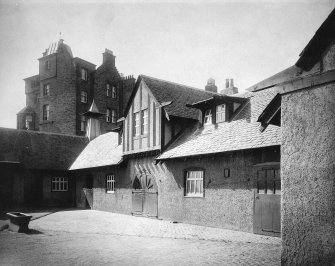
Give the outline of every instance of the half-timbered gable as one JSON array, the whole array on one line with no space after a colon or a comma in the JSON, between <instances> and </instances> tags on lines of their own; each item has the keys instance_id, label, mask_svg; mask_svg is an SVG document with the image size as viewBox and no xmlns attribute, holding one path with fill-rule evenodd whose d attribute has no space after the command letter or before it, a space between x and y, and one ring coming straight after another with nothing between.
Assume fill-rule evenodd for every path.
<instances>
[{"instance_id":1,"label":"half-timbered gable","mask_svg":"<svg viewBox=\"0 0 335 266\"><path fill-rule=\"evenodd\" d=\"M201 117L200 112L196 109L187 107L186 104L208 99L217 93L209 92L178 84L162 80L141 75L138 79L134 92L126 109L124 121L124 134L123 149L124 155L150 151L161 151L165 148L187 127L199 121Z\"/></svg>"}]
</instances>

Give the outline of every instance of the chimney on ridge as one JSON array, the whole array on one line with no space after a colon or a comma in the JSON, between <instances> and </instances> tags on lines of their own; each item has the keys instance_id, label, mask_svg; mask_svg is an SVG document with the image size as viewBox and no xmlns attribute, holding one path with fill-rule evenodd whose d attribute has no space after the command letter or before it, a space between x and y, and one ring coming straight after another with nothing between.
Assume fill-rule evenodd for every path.
<instances>
[{"instance_id":1,"label":"chimney on ridge","mask_svg":"<svg viewBox=\"0 0 335 266\"><path fill-rule=\"evenodd\" d=\"M228 95L232 95L238 93L238 88L236 87L234 87L234 80L232 79L226 79L226 82L225 89L221 90L220 93L223 94Z\"/></svg>"},{"instance_id":2,"label":"chimney on ridge","mask_svg":"<svg viewBox=\"0 0 335 266\"><path fill-rule=\"evenodd\" d=\"M215 84L215 80L213 78L209 78L207 82L207 86L206 84L205 89L207 91L209 91L217 93L217 86Z\"/></svg>"}]
</instances>

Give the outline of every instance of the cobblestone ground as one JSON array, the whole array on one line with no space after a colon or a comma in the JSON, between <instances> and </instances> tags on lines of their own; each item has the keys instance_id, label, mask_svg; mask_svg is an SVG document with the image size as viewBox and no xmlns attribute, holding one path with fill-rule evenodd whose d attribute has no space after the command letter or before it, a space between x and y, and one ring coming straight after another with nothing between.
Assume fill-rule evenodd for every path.
<instances>
[{"instance_id":1,"label":"cobblestone ground","mask_svg":"<svg viewBox=\"0 0 335 266\"><path fill-rule=\"evenodd\" d=\"M280 254L281 242L279 238L267 237L246 233L186 224L175 224L170 222L90 210L57 212L32 221L29 226L32 230L30 234L16 233L5 230L0 233L0 265L7 265L105 265L239 265L280 265Z\"/></svg>"}]
</instances>

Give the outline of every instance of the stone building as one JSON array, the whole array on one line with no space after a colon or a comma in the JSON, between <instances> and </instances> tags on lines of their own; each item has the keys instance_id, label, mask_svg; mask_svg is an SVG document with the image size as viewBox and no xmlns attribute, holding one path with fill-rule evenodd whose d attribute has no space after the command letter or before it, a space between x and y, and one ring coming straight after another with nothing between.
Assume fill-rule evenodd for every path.
<instances>
[{"instance_id":1,"label":"stone building","mask_svg":"<svg viewBox=\"0 0 335 266\"><path fill-rule=\"evenodd\" d=\"M126 77L121 76L115 65L115 57L111 51L106 49L103 55L103 63L96 69L95 65L87 61L77 57L73 57L71 49L63 40L59 41L50 45L39 59L39 74L25 79L26 107L21 110L17 115L17 128L48 132L76 135L85 135L86 119L82 114L88 110L88 108L94 99L100 111L105 114L101 119L101 128L103 133L110 131L117 127L117 119L122 116L125 104L128 100L134 85L134 78L130 76Z\"/></svg>"}]
</instances>

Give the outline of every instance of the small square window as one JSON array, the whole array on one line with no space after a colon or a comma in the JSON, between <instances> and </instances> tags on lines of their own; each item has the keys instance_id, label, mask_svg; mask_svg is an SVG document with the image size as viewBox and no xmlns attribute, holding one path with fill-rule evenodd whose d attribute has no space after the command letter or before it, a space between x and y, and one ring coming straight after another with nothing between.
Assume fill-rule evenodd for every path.
<instances>
[{"instance_id":1,"label":"small square window","mask_svg":"<svg viewBox=\"0 0 335 266\"><path fill-rule=\"evenodd\" d=\"M204 171L202 170L193 170L191 171L187 171L186 173L185 192L185 196L203 197L204 195L203 183L204 181L203 177L204 175Z\"/></svg>"},{"instance_id":2,"label":"small square window","mask_svg":"<svg viewBox=\"0 0 335 266\"><path fill-rule=\"evenodd\" d=\"M46 96L50 95L50 84L45 84L43 87L43 95Z\"/></svg>"},{"instance_id":3,"label":"small square window","mask_svg":"<svg viewBox=\"0 0 335 266\"><path fill-rule=\"evenodd\" d=\"M109 193L114 193L115 191L115 176L113 175L107 175L106 178L106 192Z\"/></svg>"},{"instance_id":4,"label":"small square window","mask_svg":"<svg viewBox=\"0 0 335 266\"><path fill-rule=\"evenodd\" d=\"M81 102L83 103L87 103L87 92L83 91L81 91Z\"/></svg>"},{"instance_id":5,"label":"small square window","mask_svg":"<svg viewBox=\"0 0 335 266\"><path fill-rule=\"evenodd\" d=\"M68 191L68 178L66 177L53 177L52 180L52 191L56 192L59 191Z\"/></svg>"},{"instance_id":6,"label":"small square window","mask_svg":"<svg viewBox=\"0 0 335 266\"><path fill-rule=\"evenodd\" d=\"M87 69L83 68L81 70L81 79L87 81L88 79L88 73Z\"/></svg>"}]
</instances>

